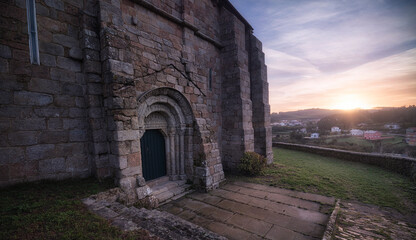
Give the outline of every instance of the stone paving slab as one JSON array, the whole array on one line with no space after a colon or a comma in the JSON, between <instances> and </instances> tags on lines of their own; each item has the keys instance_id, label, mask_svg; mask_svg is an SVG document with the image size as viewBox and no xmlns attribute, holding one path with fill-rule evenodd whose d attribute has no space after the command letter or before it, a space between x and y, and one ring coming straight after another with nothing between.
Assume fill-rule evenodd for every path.
<instances>
[{"instance_id":1,"label":"stone paving slab","mask_svg":"<svg viewBox=\"0 0 416 240\"><path fill-rule=\"evenodd\" d=\"M130 231L139 229L143 229L150 232L150 236L158 237L158 239L172 239L205 240L209 239L214 240L224 240L226 238L188 221L185 219L196 219L197 215L196 213L179 208L171 208L171 210L177 214L172 214L154 209L150 210L142 208L128 207L120 203L116 202L117 193L121 191L119 188L117 188L88 197L90 198L83 199L83 203L87 206L90 211L108 220L113 225L125 231ZM191 205L196 209L204 203L199 203ZM213 223L213 221L208 222L200 221L198 222L204 225Z\"/></svg>"},{"instance_id":2,"label":"stone paving slab","mask_svg":"<svg viewBox=\"0 0 416 240\"><path fill-rule=\"evenodd\" d=\"M183 198L170 202L159 209L169 212L230 239L283 239L287 240L294 239L321 239L323 235L329 216L327 209L333 207L336 199L314 194L305 194L284 189L249 183L239 182L228 183L219 189L206 193L192 193Z\"/></svg>"}]
</instances>

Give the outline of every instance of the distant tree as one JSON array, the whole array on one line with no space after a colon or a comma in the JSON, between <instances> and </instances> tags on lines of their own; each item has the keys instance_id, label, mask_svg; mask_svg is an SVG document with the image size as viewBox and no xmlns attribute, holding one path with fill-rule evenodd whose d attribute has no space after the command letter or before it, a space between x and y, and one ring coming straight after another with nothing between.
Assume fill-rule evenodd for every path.
<instances>
[{"instance_id":1,"label":"distant tree","mask_svg":"<svg viewBox=\"0 0 416 240\"><path fill-rule=\"evenodd\" d=\"M290 134L290 138L291 140L300 141L303 139L303 134L299 133L301 132L296 131L292 131Z\"/></svg>"}]
</instances>

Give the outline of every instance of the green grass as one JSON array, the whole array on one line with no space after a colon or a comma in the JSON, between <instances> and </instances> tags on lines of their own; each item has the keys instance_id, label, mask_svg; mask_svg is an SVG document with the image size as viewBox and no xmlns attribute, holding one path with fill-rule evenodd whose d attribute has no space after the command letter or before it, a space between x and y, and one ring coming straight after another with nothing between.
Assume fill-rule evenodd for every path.
<instances>
[{"instance_id":1,"label":"green grass","mask_svg":"<svg viewBox=\"0 0 416 240\"><path fill-rule=\"evenodd\" d=\"M82 203L81 199L105 190L114 187L112 183L108 181L101 183L94 179L86 179L84 180L75 180L56 182L46 182L22 184L9 188L0 190L0 239L112 239L149 239L147 233L143 231L137 231L125 233L109 224L109 222L89 212Z\"/></svg>"},{"instance_id":2,"label":"green grass","mask_svg":"<svg viewBox=\"0 0 416 240\"><path fill-rule=\"evenodd\" d=\"M373 204L381 206L394 208L402 212L416 212L416 196L415 183L406 177L374 166L331 158L303 152L273 148L275 159L273 164L267 167L263 176L248 178L250 177L237 177L237 179L264 184L286 188L294 190L321 194L347 200L356 200L360 202Z\"/></svg>"},{"instance_id":3,"label":"green grass","mask_svg":"<svg viewBox=\"0 0 416 240\"><path fill-rule=\"evenodd\" d=\"M329 138L325 140L326 143L330 143L332 140L336 139L338 143L345 143L357 145L364 146L372 147L373 145L373 143L367 140L357 137L343 137L339 138Z\"/></svg>"}]
</instances>

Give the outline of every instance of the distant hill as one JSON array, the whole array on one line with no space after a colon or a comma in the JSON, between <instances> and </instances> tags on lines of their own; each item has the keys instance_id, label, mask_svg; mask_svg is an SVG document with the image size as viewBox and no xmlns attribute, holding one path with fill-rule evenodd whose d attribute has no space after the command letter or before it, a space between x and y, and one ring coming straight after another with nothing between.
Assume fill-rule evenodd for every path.
<instances>
[{"instance_id":1,"label":"distant hill","mask_svg":"<svg viewBox=\"0 0 416 240\"><path fill-rule=\"evenodd\" d=\"M344 111L340 110L336 110L324 109L314 108L312 109L307 109L303 110L293 111L274 113L271 114L271 121L273 122L277 122L283 120L295 120L316 119L320 119L330 115L342 113Z\"/></svg>"}]
</instances>

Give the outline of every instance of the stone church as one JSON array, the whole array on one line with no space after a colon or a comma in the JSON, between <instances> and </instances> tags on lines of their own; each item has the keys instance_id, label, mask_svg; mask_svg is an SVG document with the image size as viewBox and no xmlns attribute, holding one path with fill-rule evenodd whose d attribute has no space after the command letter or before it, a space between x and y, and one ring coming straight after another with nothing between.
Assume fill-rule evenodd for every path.
<instances>
[{"instance_id":1,"label":"stone church","mask_svg":"<svg viewBox=\"0 0 416 240\"><path fill-rule=\"evenodd\" d=\"M236 171L241 155L246 151L255 151L272 161L271 137L267 74L261 42L253 35L253 29L240 13L226 0L9 0L0 2L0 132L0 186L43 179L60 179L93 176L100 178L113 177L122 189L130 191L161 178L171 181L185 180L205 190L215 189L224 178L224 171Z\"/></svg>"}]
</instances>

